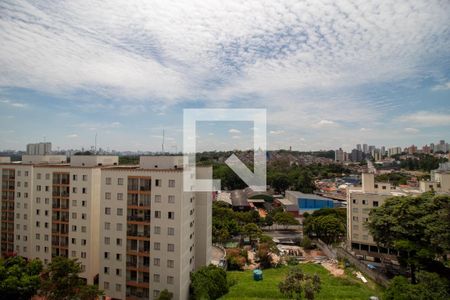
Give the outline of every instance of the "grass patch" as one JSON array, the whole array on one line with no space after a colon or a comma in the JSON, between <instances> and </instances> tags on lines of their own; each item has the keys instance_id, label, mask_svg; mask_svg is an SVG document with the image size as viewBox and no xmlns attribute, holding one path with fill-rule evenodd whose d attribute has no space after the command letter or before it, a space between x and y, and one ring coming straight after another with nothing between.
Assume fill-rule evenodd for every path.
<instances>
[{"instance_id":1,"label":"grass patch","mask_svg":"<svg viewBox=\"0 0 450 300\"><path fill-rule=\"evenodd\" d=\"M300 264L303 271L308 274L318 274L321 279L321 291L316 295L316 300L351 299L365 300L372 296L378 296L381 300L382 288L372 282L364 284L358 279L352 275L347 275L340 277L335 277L320 265L307 263L308 264ZM229 293L220 299L244 299L248 300L265 299L287 299L278 291L278 285L286 276L289 267L279 267L281 268L263 270L263 281L254 281L252 271L231 271L227 273L230 280L235 283L230 289Z\"/></svg>"}]
</instances>

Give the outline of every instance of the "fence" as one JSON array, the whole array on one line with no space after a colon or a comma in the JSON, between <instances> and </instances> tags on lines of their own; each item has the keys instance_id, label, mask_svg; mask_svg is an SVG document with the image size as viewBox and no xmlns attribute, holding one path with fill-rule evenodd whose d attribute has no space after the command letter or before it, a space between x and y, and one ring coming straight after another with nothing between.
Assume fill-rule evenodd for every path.
<instances>
[{"instance_id":1,"label":"fence","mask_svg":"<svg viewBox=\"0 0 450 300\"><path fill-rule=\"evenodd\" d=\"M359 271L363 273L377 283L385 287L387 287L389 279L383 274L377 272L368 268L367 265L362 262L355 257L345 249L341 247L334 248L325 244L322 240L315 240L317 245L326 256L332 259L346 259L351 264L355 266Z\"/></svg>"}]
</instances>

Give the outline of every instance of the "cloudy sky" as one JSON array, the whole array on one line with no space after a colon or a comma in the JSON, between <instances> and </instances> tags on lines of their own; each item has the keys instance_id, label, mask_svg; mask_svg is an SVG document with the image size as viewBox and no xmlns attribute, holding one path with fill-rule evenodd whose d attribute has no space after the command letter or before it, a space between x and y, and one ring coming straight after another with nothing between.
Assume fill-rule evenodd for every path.
<instances>
[{"instance_id":1,"label":"cloudy sky","mask_svg":"<svg viewBox=\"0 0 450 300\"><path fill-rule=\"evenodd\" d=\"M0 7L0 149L24 149L26 143L45 140L53 142L55 148L90 148L97 132L99 147L120 150L160 150L163 127L166 135L166 150L180 150L182 146L182 117L184 108L267 108L268 148L289 148L304 150L342 147L349 150L357 143L392 146L421 145L443 139L450 140L450 1L333 1L260 1L187 0L173 1L15 1L2 0ZM201 149L247 148L251 146L251 124L230 122L200 123L198 143Z\"/></svg>"}]
</instances>

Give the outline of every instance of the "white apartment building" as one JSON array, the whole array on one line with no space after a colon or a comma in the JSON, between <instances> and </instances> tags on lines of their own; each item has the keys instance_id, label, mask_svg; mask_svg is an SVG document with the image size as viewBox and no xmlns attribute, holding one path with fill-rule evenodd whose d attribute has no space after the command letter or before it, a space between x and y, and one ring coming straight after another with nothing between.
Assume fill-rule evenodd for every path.
<instances>
[{"instance_id":1,"label":"white apartment building","mask_svg":"<svg viewBox=\"0 0 450 300\"><path fill-rule=\"evenodd\" d=\"M364 259L369 260L380 261L380 258L395 259L396 252L390 249L379 247L374 241L368 230L364 224L368 219L370 210L375 207L381 206L386 199L395 196L418 195L432 190L441 193L450 193L450 172L439 171L441 172L435 172L435 180L425 181L421 181L419 189L415 188L401 188L395 187L388 183L375 182L374 173L362 173L362 187L351 187L347 194L347 249L357 255L361 255Z\"/></svg>"},{"instance_id":2,"label":"white apartment building","mask_svg":"<svg viewBox=\"0 0 450 300\"><path fill-rule=\"evenodd\" d=\"M39 155L24 155L21 163L12 163L4 157L0 162L1 186L1 256L14 254L29 258L39 258L47 264L55 255L78 259L82 264L83 271L82 276L90 283L100 283L100 288L105 290L106 298L119 299L154 299L164 288L173 293L175 299L188 299L190 271L210 263L211 239L211 193L183 192L182 157L142 157L139 166L118 166L118 156L72 156L69 164L63 156ZM209 178L213 175L210 167L197 168L197 178Z\"/></svg>"}]
</instances>

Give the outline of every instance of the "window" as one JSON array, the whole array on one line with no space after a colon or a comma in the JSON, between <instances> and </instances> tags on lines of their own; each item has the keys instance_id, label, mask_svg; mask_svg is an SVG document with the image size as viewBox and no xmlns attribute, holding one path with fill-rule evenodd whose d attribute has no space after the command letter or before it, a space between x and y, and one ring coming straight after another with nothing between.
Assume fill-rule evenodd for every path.
<instances>
[{"instance_id":1,"label":"window","mask_svg":"<svg viewBox=\"0 0 450 300\"><path fill-rule=\"evenodd\" d=\"M175 216L175 212L168 212L168 219L172 219L172 221L175 217L173 216Z\"/></svg>"},{"instance_id":2,"label":"window","mask_svg":"<svg viewBox=\"0 0 450 300\"><path fill-rule=\"evenodd\" d=\"M158 298L160 293L160 291L158 290L153 290L153 296L154 298Z\"/></svg>"},{"instance_id":3,"label":"window","mask_svg":"<svg viewBox=\"0 0 450 300\"><path fill-rule=\"evenodd\" d=\"M27 171L25 171L24 174L24 176L29 176L29 172Z\"/></svg>"},{"instance_id":4,"label":"window","mask_svg":"<svg viewBox=\"0 0 450 300\"><path fill-rule=\"evenodd\" d=\"M87 181L87 175L83 175L82 178L83 181Z\"/></svg>"},{"instance_id":5,"label":"window","mask_svg":"<svg viewBox=\"0 0 450 300\"><path fill-rule=\"evenodd\" d=\"M76 257L76 251L71 251L71 257Z\"/></svg>"},{"instance_id":6,"label":"window","mask_svg":"<svg viewBox=\"0 0 450 300\"><path fill-rule=\"evenodd\" d=\"M167 268L174 268L174 260L167 260Z\"/></svg>"},{"instance_id":7,"label":"window","mask_svg":"<svg viewBox=\"0 0 450 300\"><path fill-rule=\"evenodd\" d=\"M82 239L81 241L81 245L83 245L83 246L87 244L87 243L86 239Z\"/></svg>"},{"instance_id":8,"label":"window","mask_svg":"<svg viewBox=\"0 0 450 300\"><path fill-rule=\"evenodd\" d=\"M175 229L172 227L168 227L167 230L167 235L171 236L175 235L174 234Z\"/></svg>"},{"instance_id":9,"label":"window","mask_svg":"<svg viewBox=\"0 0 450 300\"><path fill-rule=\"evenodd\" d=\"M154 229L154 234L160 234L160 230L161 230L160 226L155 226Z\"/></svg>"},{"instance_id":10,"label":"window","mask_svg":"<svg viewBox=\"0 0 450 300\"><path fill-rule=\"evenodd\" d=\"M74 173L72 177L73 181L77 181L77 175L75 174Z\"/></svg>"},{"instance_id":11,"label":"window","mask_svg":"<svg viewBox=\"0 0 450 300\"><path fill-rule=\"evenodd\" d=\"M36 240L40 240L40 234L36 234Z\"/></svg>"},{"instance_id":12,"label":"window","mask_svg":"<svg viewBox=\"0 0 450 300\"><path fill-rule=\"evenodd\" d=\"M72 200L72 206L76 207L77 205L77 200Z\"/></svg>"},{"instance_id":13,"label":"window","mask_svg":"<svg viewBox=\"0 0 450 300\"><path fill-rule=\"evenodd\" d=\"M154 282L160 282L160 275L158 274L154 274L153 279Z\"/></svg>"},{"instance_id":14,"label":"window","mask_svg":"<svg viewBox=\"0 0 450 300\"><path fill-rule=\"evenodd\" d=\"M45 204L49 204L49 198L45 198Z\"/></svg>"},{"instance_id":15,"label":"window","mask_svg":"<svg viewBox=\"0 0 450 300\"><path fill-rule=\"evenodd\" d=\"M37 179L41 179L41 173L37 173Z\"/></svg>"},{"instance_id":16,"label":"window","mask_svg":"<svg viewBox=\"0 0 450 300\"><path fill-rule=\"evenodd\" d=\"M170 180L169 179L168 186L172 188L175 187L175 180Z\"/></svg>"},{"instance_id":17,"label":"window","mask_svg":"<svg viewBox=\"0 0 450 300\"><path fill-rule=\"evenodd\" d=\"M106 282L105 280L104 284L103 288L104 286L104 289L108 290L109 288L109 282Z\"/></svg>"},{"instance_id":18,"label":"window","mask_svg":"<svg viewBox=\"0 0 450 300\"><path fill-rule=\"evenodd\" d=\"M117 216L122 216L123 214L123 209L121 208L117 208Z\"/></svg>"},{"instance_id":19,"label":"window","mask_svg":"<svg viewBox=\"0 0 450 300\"><path fill-rule=\"evenodd\" d=\"M106 185L111 185L111 178L110 177L106 177Z\"/></svg>"},{"instance_id":20,"label":"window","mask_svg":"<svg viewBox=\"0 0 450 300\"><path fill-rule=\"evenodd\" d=\"M81 258L86 258L87 254L86 256L86 252L81 252Z\"/></svg>"},{"instance_id":21,"label":"window","mask_svg":"<svg viewBox=\"0 0 450 300\"><path fill-rule=\"evenodd\" d=\"M154 245L154 250L160 250L160 243L159 242L155 242Z\"/></svg>"},{"instance_id":22,"label":"window","mask_svg":"<svg viewBox=\"0 0 450 300\"><path fill-rule=\"evenodd\" d=\"M158 258L154 258L154 266L160 266L160 259Z\"/></svg>"},{"instance_id":23,"label":"window","mask_svg":"<svg viewBox=\"0 0 450 300\"><path fill-rule=\"evenodd\" d=\"M155 186L160 187L161 185L161 179L156 179L155 182Z\"/></svg>"},{"instance_id":24,"label":"window","mask_svg":"<svg viewBox=\"0 0 450 300\"><path fill-rule=\"evenodd\" d=\"M77 193L77 188L75 187L72 188L72 193Z\"/></svg>"},{"instance_id":25,"label":"window","mask_svg":"<svg viewBox=\"0 0 450 300\"><path fill-rule=\"evenodd\" d=\"M82 226L81 228L81 232L86 233L87 229L87 227L86 226Z\"/></svg>"},{"instance_id":26,"label":"window","mask_svg":"<svg viewBox=\"0 0 450 300\"><path fill-rule=\"evenodd\" d=\"M122 226L123 228L122 223L117 223L116 226L116 231L122 231Z\"/></svg>"},{"instance_id":27,"label":"window","mask_svg":"<svg viewBox=\"0 0 450 300\"><path fill-rule=\"evenodd\" d=\"M48 173L45 174L45 179L48 180L50 179L50 174Z\"/></svg>"},{"instance_id":28,"label":"window","mask_svg":"<svg viewBox=\"0 0 450 300\"><path fill-rule=\"evenodd\" d=\"M155 218L161 218L161 211L156 211L154 212Z\"/></svg>"},{"instance_id":29,"label":"window","mask_svg":"<svg viewBox=\"0 0 450 300\"><path fill-rule=\"evenodd\" d=\"M155 195L155 203L161 203L161 195Z\"/></svg>"},{"instance_id":30,"label":"window","mask_svg":"<svg viewBox=\"0 0 450 300\"><path fill-rule=\"evenodd\" d=\"M122 239L118 238L116 240L116 244L117 246L121 246L122 244Z\"/></svg>"},{"instance_id":31,"label":"window","mask_svg":"<svg viewBox=\"0 0 450 300\"><path fill-rule=\"evenodd\" d=\"M76 225L72 225L72 232L76 232L77 230L77 226Z\"/></svg>"},{"instance_id":32,"label":"window","mask_svg":"<svg viewBox=\"0 0 450 300\"><path fill-rule=\"evenodd\" d=\"M82 213L81 218L84 220L88 219L87 218L87 214L86 213Z\"/></svg>"},{"instance_id":33,"label":"window","mask_svg":"<svg viewBox=\"0 0 450 300\"><path fill-rule=\"evenodd\" d=\"M117 261L121 261L122 259L122 255L118 253L116 255L116 259Z\"/></svg>"},{"instance_id":34,"label":"window","mask_svg":"<svg viewBox=\"0 0 450 300\"><path fill-rule=\"evenodd\" d=\"M123 200L123 193L117 193L117 200Z\"/></svg>"},{"instance_id":35,"label":"window","mask_svg":"<svg viewBox=\"0 0 450 300\"><path fill-rule=\"evenodd\" d=\"M175 249L174 244L168 244L167 247L167 251L170 252L174 252L174 247Z\"/></svg>"},{"instance_id":36,"label":"window","mask_svg":"<svg viewBox=\"0 0 450 300\"><path fill-rule=\"evenodd\" d=\"M105 259L109 259L110 257L110 253L108 252L104 252L104 257Z\"/></svg>"},{"instance_id":37,"label":"window","mask_svg":"<svg viewBox=\"0 0 450 300\"><path fill-rule=\"evenodd\" d=\"M107 207L105 207L105 213L106 215L110 215L111 213L111 208Z\"/></svg>"},{"instance_id":38,"label":"window","mask_svg":"<svg viewBox=\"0 0 450 300\"><path fill-rule=\"evenodd\" d=\"M167 276L167 283L169 284L173 284L174 280L174 277L172 276Z\"/></svg>"},{"instance_id":39,"label":"window","mask_svg":"<svg viewBox=\"0 0 450 300\"><path fill-rule=\"evenodd\" d=\"M379 206L379 202L377 201L373 201L373 207L378 207Z\"/></svg>"},{"instance_id":40,"label":"window","mask_svg":"<svg viewBox=\"0 0 450 300\"><path fill-rule=\"evenodd\" d=\"M85 194L87 193L87 189L86 188L82 188L82 193Z\"/></svg>"},{"instance_id":41,"label":"window","mask_svg":"<svg viewBox=\"0 0 450 300\"><path fill-rule=\"evenodd\" d=\"M77 214L78 213L74 212L72 214L72 219L76 219L77 218Z\"/></svg>"},{"instance_id":42,"label":"window","mask_svg":"<svg viewBox=\"0 0 450 300\"><path fill-rule=\"evenodd\" d=\"M36 186L37 191L41 191L41 186L39 185Z\"/></svg>"},{"instance_id":43,"label":"window","mask_svg":"<svg viewBox=\"0 0 450 300\"><path fill-rule=\"evenodd\" d=\"M168 203L175 203L175 196L173 195L169 195L168 198Z\"/></svg>"},{"instance_id":44,"label":"window","mask_svg":"<svg viewBox=\"0 0 450 300\"><path fill-rule=\"evenodd\" d=\"M111 193L110 192L106 192L105 195L105 199L110 200L111 198Z\"/></svg>"},{"instance_id":45,"label":"window","mask_svg":"<svg viewBox=\"0 0 450 300\"><path fill-rule=\"evenodd\" d=\"M109 274L109 267L104 267L104 274Z\"/></svg>"},{"instance_id":46,"label":"window","mask_svg":"<svg viewBox=\"0 0 450 300\"><path fill-rule=\"evenodd\" d=\"M36 211L37 216L38 215L40 215L40 210L38 208Z\"/></svg>"},{"instance_id":47,"label":"window","mask_svg":"<svg viewBox=\"0 0 450 300\"><path fill-rule=\"evenodd\" d=\"M108 245L110 244L110 237L106 237L104 238L104 242L107 246Z\"/></svg>"},{"instance_id":48,"label":"window","mask_svg":"<svg viewBox=\"0 0 450 300\"><path fill-rule=\"evenodd\" d=\"M36 199L36 203L39 204L40 202L40 197L37 197Z\"/></svg>"},{"instance_id":49,"label":"window","mask_svg":"<svg viewBox=\"0 0 450 300\"><path fill-rule=\"evenodd\" d=\"M118 186L119 185L123 185L123 178L118 178L117 181Z\"/></svg>"},{"instance_id":50,"label":"window","mask_svg":"<svg viewBox=\"0 0 450 300\"><path fill-rule=\"evenodd\" d=\"M87 202L83 200L82 202L82 206L85 207L87 206Z\"/></svg>"},{"instance_id":51,"label":"window","mask_svg":"<svg viewBox=\"0 0 450 300\"><path fill-rule=\"evenodd\" d=\"M116 284L115 287L116 287L116 291L119 292L121 291L121 284ZM119 269L116 270L121 271Z\"/></svg>"},{"instance_id":52,"label":"window","mask_svg":"<svg viewBox=\"0 0 450 300\"><path fill-rule=\"evenodd\" d=\"M71 241L72 244L76 244L76 239L74 238L72 238Z\"/></svg>"},{"instance_id":53,"label":"window","mask_svg":"<svg viewBox=\"0 0 450 300\"><path fill-rule=\"evenodd\" d=\"M104 225L106 226L104 226L105 230L109 230L110 228L110 223L109 222L105 222L105 224Z\"/></svg>"},{"instance_id":54,"label":"window","mask_svg":"<svg viewBox=\"0 0 450 300\"><path fill-rule=\"evenodd\" d=\"M36 245L36 251L39 252L40 252L40 246L38 245Z\"/></svg>"},{"instance_id":55,"label":"window","mask_svg":"<svg viewBox=\"0 0 450 300\"><path fill-rule=\"evenodd\" d=\"M362 200L362 204L365 205L366 204L366 200Z\"/></svg>"},{"instance_id":56,"label":"window","mask_svg":"<svg viewBox=\"0 0 450 300\"><path fill-rule=\"evenodd\" d=\"M352 204L354 204L358 203L357 202L356 198L355 200L354 198L352 202L354 203Z\"/></svg>"}]
</instances>

